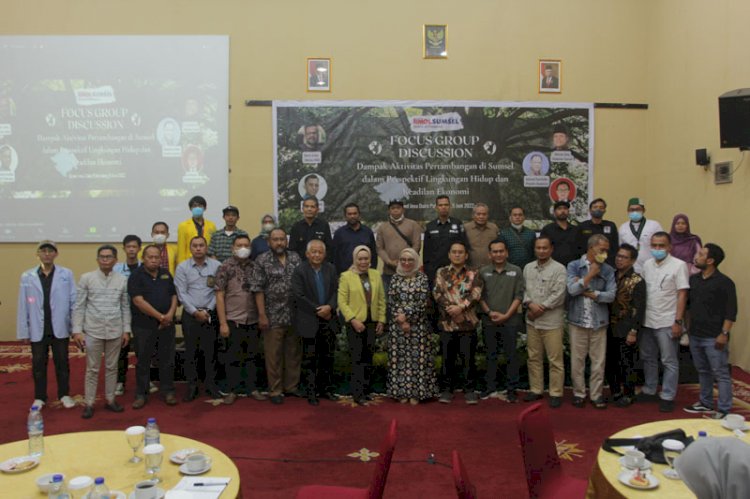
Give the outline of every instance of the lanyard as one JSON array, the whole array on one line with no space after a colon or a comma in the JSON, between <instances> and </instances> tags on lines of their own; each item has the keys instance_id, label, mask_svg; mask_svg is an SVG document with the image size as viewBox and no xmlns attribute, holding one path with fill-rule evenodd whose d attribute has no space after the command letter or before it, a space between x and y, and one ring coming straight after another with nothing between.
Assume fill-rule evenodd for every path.
<instances>
[{"instance_id":1,"label":"lanyard","mask_svg":"<svg viewBox=\"0 0 750 499\"><path fill-rule=\"evenodd\" d=\"M646 222L646 218L643 218L637 231L634 227L633 222L630 222L629 226L632 234L636 239L636 243L637 243L636 247L640 252L640 237L644 229Z\"/></svg>"}]
</instances>

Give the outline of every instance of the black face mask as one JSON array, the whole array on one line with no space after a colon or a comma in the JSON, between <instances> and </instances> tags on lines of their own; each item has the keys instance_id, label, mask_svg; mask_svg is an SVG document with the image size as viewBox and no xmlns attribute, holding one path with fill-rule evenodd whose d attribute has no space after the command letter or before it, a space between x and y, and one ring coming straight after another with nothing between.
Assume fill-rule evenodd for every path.
<instances>
[{"instance_id":1,"label":"black face mask","mask_svg":"<svg viewBox=\"0 0 750 499\"><path fill-rule=\"evenodd\" d=\"M606 213L602 210L592 210L591 213L591 217L593 218L597 218L601 219L604 215Z\"/></svg>"}]
</instances>

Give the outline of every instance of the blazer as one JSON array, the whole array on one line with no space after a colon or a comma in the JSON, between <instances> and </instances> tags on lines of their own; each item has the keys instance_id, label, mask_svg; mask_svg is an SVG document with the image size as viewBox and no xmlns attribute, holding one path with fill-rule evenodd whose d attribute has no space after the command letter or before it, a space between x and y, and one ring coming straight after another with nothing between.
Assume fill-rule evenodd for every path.
<instances>
[{"instance_id":1,"label":"blazer","mask_svg":"<svg viewBox=\"0 0 750 499\"><path fill-rule=\"evenodd\" d=\"M317 286L315 280L315 271L308 262L304 260L294 271L292 278L292 291L294 298L294 317L293 321L297 334L304 338L314 338L319 330L320 322L324 320L317 316L316 311L318 304ZM338 291L338 280L334 265L324 261L320 270L322 274L326 304L331 307L332 317L327 327L337 327L338 321L336 314Z\"/></svg>"},{"instance_id":2,"label":"blazer","mask_svg":"<svg viewBox=\"0 0 750 499\"><path fill-rule=\"evenodd\" d=\"M198 235L198 233L192 218L189 218L178 225L177 247L176 264L178 265L182 262L192 257L190 250L190 242L192 238ZM204 218L203 236L209 246L213 234L217 229L215 223ZM174 277L174 270L170 268L170 272Z\"/></svg>"},{"instance_id":3,"label":"blazer","mask_svg":"<svg viewBox=\"0 0 750 499\"><path fill-rule=\"evenodd\" d=\"M37 273L39 268L38 266L24 272L21 276L17 312L17 339L29 339L33 342L38 342L42 340L44 335L44 295L41 283ZM50 303L54 336L61 339L69 337L72 326L71 322L76 300L76 286L72 271L67 268L55 265L54 275L50 292Z\"/></svg>"},{"instance_id":4,"label":"blazer","mask_svg":"<svg viewBox=\"0 0 750 499\"><path fill-rule=\"evenodd\" d=\"M338 297L338 304L339 310L347 323L356 318L361 321L367 320L367 306L365 293L359 275L349 270L342 273L339 280ZM370 310L372 319L377 322L386 323L386 309L384 289L380 273L374 269L368 269L369 280L372 287Z\"/></svg>"}]
</instances>

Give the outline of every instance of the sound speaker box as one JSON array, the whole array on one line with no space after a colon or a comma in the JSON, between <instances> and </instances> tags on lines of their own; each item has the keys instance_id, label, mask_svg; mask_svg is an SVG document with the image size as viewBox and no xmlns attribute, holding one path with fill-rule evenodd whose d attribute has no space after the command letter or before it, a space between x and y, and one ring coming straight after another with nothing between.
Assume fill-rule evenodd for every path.
<instances>
[{"instance_id":1,"label":"sound speaker box","mask_svg":"<svg viewBox=\"0 0 750 499\"><path fill-rule=\"evenodd\" d=\"M722 148L746 148L750 147L750 89L739 89L727 92L719 97L720 142Z\"/></svg>"}]
</instances>

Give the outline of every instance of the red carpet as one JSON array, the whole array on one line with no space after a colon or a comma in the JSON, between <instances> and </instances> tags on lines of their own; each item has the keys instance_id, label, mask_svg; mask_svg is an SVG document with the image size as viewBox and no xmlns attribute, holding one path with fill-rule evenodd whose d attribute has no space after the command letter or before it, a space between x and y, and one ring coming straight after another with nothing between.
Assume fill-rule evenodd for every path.
<instances>
[{"instance_id":1,"label":"red carpet","mask_svg":"<svg viewBox=\"0 0 750 499\"><path fill-rule=\"evenodd\" d=\"M399 421L399 438L385 494L388 498L455 498L449 464L452 449L459 450L480 497L525 497L526 488L515 422L516 417L527 404L511 404L498 400L483 401L477 406L466 406L460 393L452 405L431 403L414 407L383 399L368 408L354 407L344 401L336 403L323 400L318 408L310 407L304 399L289 398L281 407L242 398L232 406L214 406L204 399L170 408L154 396L140 412L129 408L133 397L131 388L121 400L127 412L115 415L104 410L100 400L93 420L80 419L80 409L65 410L54 401L44 411L46 432L50 434L103 429L121 429L134 424L144 424L147 417L156 416L162 430L204 441L220 449L235 460L241 475L243 498L291 498L299 485L316 483L366 487L374 464L365 462L368 452L377 450L392 417ZM549 413L566 473L582 478L588 477L602 439L623 428L651 420L692 417L680 410L668 415L659 414L657 404L637 404L626 410L611 407L604 412L592 408L578 409L570 405L570 393L566 393L565 406ZM0 443L26 438L25 420L33 395L28 349L15 344L0 344L0 381L5 409L0 412ZM750 375L735 368L735 410L750 417ZM80 402L83 386L83 361L81 353L71 354L72 395ZM681 385L676 403L679 408L696 400L696 386ZM434 453L437 464L427 464L429 453ZM56 385L51 381L49 393L54 394ZM128 381L130 389L134 382L131 371ZM51 361L49 380L54 380ZM179 397L183 387L178 385Z\"/></svg>"}]
</instances>

